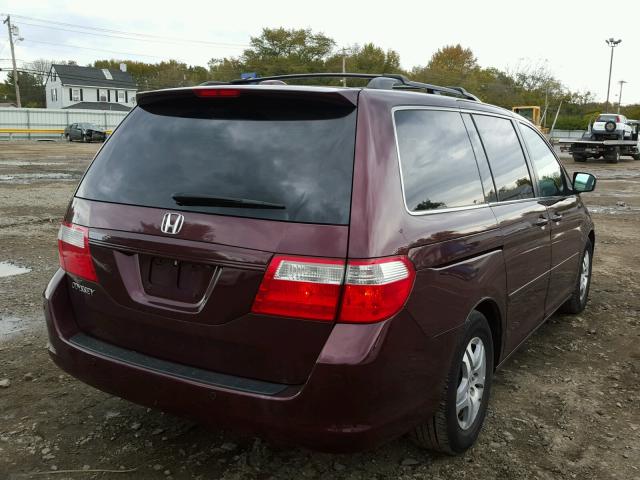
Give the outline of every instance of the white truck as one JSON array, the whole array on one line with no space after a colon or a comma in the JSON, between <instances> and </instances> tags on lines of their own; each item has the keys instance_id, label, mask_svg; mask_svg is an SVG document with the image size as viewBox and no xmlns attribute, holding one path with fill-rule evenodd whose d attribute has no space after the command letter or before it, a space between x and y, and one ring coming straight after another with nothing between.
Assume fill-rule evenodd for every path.
<instances>
[{"instance_id":1,"label":"white truck","mask_svg":"<svg viewBox=\"0 0 640 480\"><path fill-rule=\"evenodd\" d=\"M640 122L636 120L629 120L625 117L617 114L602 114L596 120L591 128L583 135L582 139L560 139L556 142L560 145L561 151L570 152L575 162L585 162L590 158L603 158L609 163L618 163L621 156L629 156L636 160L640 160L640 147L639 140Z\"/></svg>"}]
</instances>

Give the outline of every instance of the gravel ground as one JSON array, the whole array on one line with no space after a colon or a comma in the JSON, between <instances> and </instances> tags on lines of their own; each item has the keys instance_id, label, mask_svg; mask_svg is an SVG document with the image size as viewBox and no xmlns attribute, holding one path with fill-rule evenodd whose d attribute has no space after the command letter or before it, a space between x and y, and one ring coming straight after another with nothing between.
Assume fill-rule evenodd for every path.
<instances>
[{"instance_id":1,"label":"gravel ground","mask_svg":"<svg viewBox=\"0 0 640 480\"><path fill-rule=\"evenodd\" d=\"M421 451L404 437L376 450L353 455L331 455L278 445L224 431L210 430L188 421L132 404L84 385L63 373L48 359L41 307L41 292L57 267L56 235L60 218L81 175L98 145L24 142L0 142L0 261L30 270L26 273L8 276L9 267L0 265L0 478L103 479L268 479L272 478L371 479L391 478L460 479L640 479L640 291L637 273L640 266L640 163L627 159L614 166L597 161L577 165L569 158L562 158L570 171L587 170L598 176L597 192L583 196L593 212L596 228L596 245L591 299L585 312L577 316L555 315L537 331L496 376L485 427L476 446L461 457L452 458Z\"/></svg>"}]
</instances>

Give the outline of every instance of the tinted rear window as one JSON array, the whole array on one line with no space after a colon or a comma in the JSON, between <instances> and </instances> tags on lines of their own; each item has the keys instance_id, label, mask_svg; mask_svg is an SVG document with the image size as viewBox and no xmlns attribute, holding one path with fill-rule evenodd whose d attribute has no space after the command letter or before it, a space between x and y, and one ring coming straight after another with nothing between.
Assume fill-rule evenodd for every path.
<instances>
[{"instance_id":1,"label":"tinted rear window","mask_svg":"<svg viewBox=\"0 0 640 480\"><path fill-rule=\"evenodd\" d=\"M614 115L600 115L597 119L596 121L599 122L606 122L610 121L617 122L618 116Z\"/></svg>"},{"instance_id":2,"label":"tinted rear window","mask_svg":"<svg viewBox=\"0 0 640 480\"><path fill-rule=\"evenodd\" d=\"M478 205L485 202L482 184L472 147L460 113L444 111L420 110L397 110L395 114L396 129L406 205L409 211L416 212L446 208Z\"/></svg>"},{"instance_id":3,"label":"tinted rear window","mask_svg":"<svg viewBox=\"0 0 640 480\"><path fill-rule=\"evenodd\" d=\"M534 193L531 179L522 148L513 125L510 120L491 116L479 115L473 115L488 158L496 186L499 201L506 201L533 198Z\"/></svg>"},{"instance_id":4,"label":"tinted rear window","mask_svg":"<svg viewBox=\"0 0 640 480\"><path fill-rule=\"evenodd\" d=\"M355 135L356 111L354 106L300 98L243 95L236 99L199 99L183 98L178 101L165 101L138 107L129 115L102 149L80 185L77 196L87 199L168 209L308 223L347 224L349 219ZM285 209L227 208L216 206L178 206L172 197L176 192L255 201L284 205Z\"/></svg>"}]
</instances>

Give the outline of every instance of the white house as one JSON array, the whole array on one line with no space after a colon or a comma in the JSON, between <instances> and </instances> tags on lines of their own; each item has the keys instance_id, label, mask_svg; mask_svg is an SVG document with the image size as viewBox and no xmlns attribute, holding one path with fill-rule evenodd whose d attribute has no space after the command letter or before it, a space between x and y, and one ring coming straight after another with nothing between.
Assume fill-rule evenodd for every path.
<instances>
[{"instance_id":1,"label":"white house","mask_svg":"<svg viewBox=\"0 0 640 480\"><path fill-rule=\"evenodd\" d=\"M126 72L126 67L123 63L120 70L69 65L53 64L45 82L46 96L46 107L58 109L62 108L127 111L135 105L136 85L131 75Z\"/></svg>"}]
</instances>

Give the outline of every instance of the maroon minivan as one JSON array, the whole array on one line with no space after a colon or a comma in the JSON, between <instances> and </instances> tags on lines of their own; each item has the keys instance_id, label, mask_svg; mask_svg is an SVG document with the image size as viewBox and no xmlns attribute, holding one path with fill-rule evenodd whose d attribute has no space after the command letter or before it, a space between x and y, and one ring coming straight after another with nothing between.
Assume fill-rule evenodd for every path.
<instances>
[{"instance_id":1,"label":"maroon minivan","mask_svg":"<svg viewBox=\"0 0 640 480\"><path fill-rule=\"evenodd\" d=\"M141 93L136 106L102 147L77 188L59 231L60 265L43 295L51 358L65 371L91 385L134 402L187 416L214 426L226 426L322 450L343 451L370 448L408 432L420 446L460 454L474 442L484 421L494 370L557 309L576 314L585 307L589 289L594 240L593 224L579 194L594 189L595 177L581 172L569 177L544 137L525 118L480 101L463 89L416 83L398 75L343 75L370 80L367 86L349 88L283 84L302 76L262 79Z\"/></svg>"}]
</instances>

